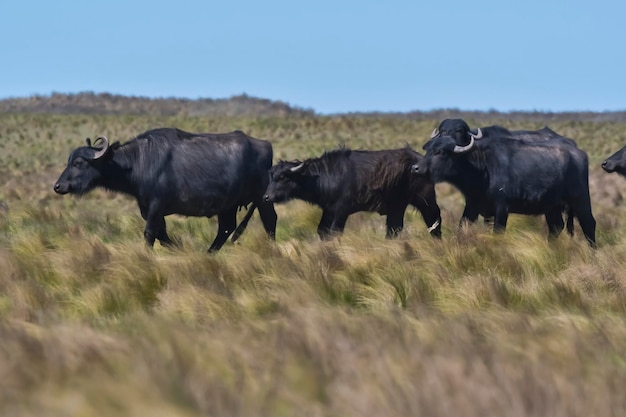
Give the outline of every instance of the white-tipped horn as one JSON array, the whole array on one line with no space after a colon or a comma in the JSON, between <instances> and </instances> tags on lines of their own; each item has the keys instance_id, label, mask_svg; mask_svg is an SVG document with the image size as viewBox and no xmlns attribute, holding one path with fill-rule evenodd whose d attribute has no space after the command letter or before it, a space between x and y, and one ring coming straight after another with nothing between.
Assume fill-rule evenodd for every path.
<instances>
[{"instance_id":1,"label":"white-tipped horn","mask_svg":"<svg viewBox=\"0 0 626 417\"><path fill-rule=\"evenodd\" d=\"M439 131L438 128L435 128L432 132L430 137L431 139L434 138L439 135Z\"/></svg>"},{"instance_id":2,"label":"white-tipped horn","mask_svg":"<svg viewBox=\"0 0 626 417\"><path fill-rule=\"evenodd\" d=\"M103 136L99 136L95 141L94 140L93 147L98 149L98 150L94 155L93 159L98 159L105 155L108 150L109 146L109 142L107 138ZM99 146L96 146L101 142L103 143Z\"/></svg>"},{"instance_id":3,"label":"white-tipped horn","mask_svg":"<svg viewBox=\"0 0 626 417\"><path fill-rule=\"evenodd\" d=\"M474 135L470 135L471 139L469 144L465 146L460 146L458 145L454 147L453 152L456 153L464 153L469 151L473 147L475 142L474 137Z\"/></svg>"},{"instance_id":4,"label":"white-tipped horn","mask_svg":"<svg viewBox=\"0 0 626 417\"><path fill-rule=\"evenodd\" d=\"M479 128L477 128L477 132L478 133L474 134L470 132L469 133L470 136L475 139L481 139L483 136L482 130Z\"/></svg>"},{"instance_id":5,"label":"white-tipped horn","mask_svg":"<svg viewBox=\"0 0 626 417\"><path fill-rule=\"evenodd\" d=\"M300 164L296 166L291 168L290 171L295 173L299 171L303 168L304 164L305 163L300 163Z\"/></svg>"}]
</instances>

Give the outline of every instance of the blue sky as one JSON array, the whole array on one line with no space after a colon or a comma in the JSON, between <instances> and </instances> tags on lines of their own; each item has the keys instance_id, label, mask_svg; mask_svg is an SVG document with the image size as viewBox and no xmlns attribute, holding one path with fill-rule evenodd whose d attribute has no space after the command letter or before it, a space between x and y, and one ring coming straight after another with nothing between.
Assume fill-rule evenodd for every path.
<instances>
[{"instance_id":1,"label":"blue sky","mask_svg":"<svg viewBox=\"0 0 626 417\"><path fill-rule=\"evenodd\" d=\"M569 1L543 0L406 1L332 0L300 1L265 0L191 1L96 0L82 2L64 0L48 1L21 0L3 3L0 30L0 98L88 91L154 97L223 98L244 93L326 113L361 111L404 111L455 108L463 110L591 111L626 110L626 2L622 0Z\"/></svg>"}]
</instances>

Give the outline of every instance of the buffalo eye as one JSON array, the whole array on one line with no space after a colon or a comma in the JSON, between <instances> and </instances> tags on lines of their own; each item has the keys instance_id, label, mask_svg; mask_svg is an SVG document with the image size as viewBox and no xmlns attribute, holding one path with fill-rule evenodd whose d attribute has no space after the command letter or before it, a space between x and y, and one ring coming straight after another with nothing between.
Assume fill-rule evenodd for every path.
<instances>
[{"instance_id":1,"label":"buffalo eye","mask_svg":"<svg viewBox=\"0 0 626 417\"><path fill-rule=\"evenodd\" d=\"M79 168L83 168L85 165L85 161L82 159L77 159L72 163L73 167Z\"/></svg>"}]
</instances>

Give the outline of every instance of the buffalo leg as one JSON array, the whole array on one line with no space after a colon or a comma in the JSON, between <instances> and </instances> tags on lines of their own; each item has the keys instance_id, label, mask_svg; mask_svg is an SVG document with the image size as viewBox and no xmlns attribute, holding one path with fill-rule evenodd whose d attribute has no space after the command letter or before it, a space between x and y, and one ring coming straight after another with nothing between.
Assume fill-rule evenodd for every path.
<instances>
[{"instance_id":1,"label":"buffalo leg","mask_svg":"<svg viewBox=\"0 0 626 417\"><path fill-rule=\"evenodd\" d=\"M335 214L334 219L331 225L331 232L334 234L339 234L343 233L348 216L349 215L339 215Z\"/></svg>"},{"instance_id":2,"label":"buffalo leg","mask_svg":"<svg viewBox=\"0 0 626 417\"><path fill-rule=\"evenodd\" d=\"M164 246L170 247L179 246L179 243L175 241L170 238L166 231L166 223L164 218L162 218L162 222L161 227L159 231L156 236L160 243Z\"/></svg>"},{"instance_id":3,"label":"buffalo leg","mask_svg":"<svg viewBox=\"0 0 626 417\"><path fill-rule=\"evenodd\" d=\"M139 204L140 211L142 218L146 221L146 225L144 229L144 238L146 242L146 243L149 247L153 247L155 239L156 239L156 233L154 234L149 231L148 210L146 206ZM155 221L156 220L152 220L153 225Z\"/></svg>"},{"instance_id":4,"label":"buffalo leg","mask_svg":"<svg viewBox=\"0 0 626 417\"><path fill-rule=\"evenodd\" d=\"M147 227L146 227L144 231L144 238L146 242L146 243L149 247L153 247L155 242L156 238L155 234L149 231Z\"/></svg>"},{"instance_id":5,"label":"buffalo leg","mask_svg":"<svg viewBox=\"0 0 626 417\"><path fill-rule=\"evenodd\" d=\"M159 240L160 243L165 246L177 246L178 244L169 237L166 231L166 223L164 217L156 213L156 209L152 213L148 207L140 205L140 210L142 217L146 222L146 226L144 232L144 237L147 244L151 247L153 247L155 240Z\"/></svg>"},{"instance_id":6,"label":"buffalo leg","mask_svg":"<svg viewBox=\"0 0 626 417\"><path fill-rule=\"evenodd\" d=\"M386 238L389 239L396 238L403 228L404 223L404 219L405 207L404 208L391 210L387 215L386 222L387 231L386 232Z\"/></svg>"},{"instance_id":7,"label":"buffalo leg","mask_svg":"<svg viewBox=\"0 0 626 417\"><path fill-rule=\"evenodd\" d=\"M151 213L146 216L147 217L146 224L144 231L144 237L148 246L153 247L154 243L157 238L161 241L162 238L166 239L166 242L171 242L165 230L165 220L163 216L155 213Z\"/></svg>"},{"instance_id":8,"label":"buffalo leg","mask_svg":"<svg viewBox=\"0 0 626 417\"><path fill-rule=\"evenodd\" d=\"M494 222L494 232L501 233L505 231L507 223L508 217L508 208L506 204L498 204L496 207L496 212Z\"/></svg>"},{"instance_id":9,"label":"buffalo leg","mask_svg":"<svg viewBox=\"0 0 626 417\"><path fill-rule=\"evenodd\" d=\"M237 212L237 207L233 208L218 214L218 231L214 241L209 248L209 252L214 252L219 250L223 245L236 228L237 222L236 224L237 218L236 216Z\"/></svg>"},{"instance_id":10,"label":"buffalo leg","mask_svg":"<svg viewBox=\"0 0 626 417\"><path fill-rule=\"evenodd\" d=\"M477 219L479 214L478 205L466 202L465 208L461 218L459 226L465 226L463 225L474 223Z\"/></svg>"},{"instance_id":11,"label":"buffalo leg","mask_svg":"<svg viewBox=\"0 0 626 417\"><path fill-rule=\"evenodd\" d=\"M261 200L257 204L259 213L265 230L268 236L271 240L275 240L276 227L277 221L277 215L273 203L269 203Z\"/></svg>"},{"instance_id":12,"label":"buffalo leg","mask_svg":"<svg viewBox=\"0 0 626 417\"><path fill-rule=\"evenodd\" d=\"M568 208L567 213L567 231L570 236L574 236L574 222L573 224L574 214L572 208Z\"/></svg>"},{"instance_id":13,"label":"buffalo leg","mask_svg":"<svg viewBox=\"0 0 626 417\"><path fill-rule=\"evenodd\" d=\"M441 238L441 223L440 210L433 193L432 198L421 200L416 200L412 203L420 212L424 221L428 228L428 230L432 237Z\"/></svg>"},{"instance_id":14,"label":"buffalo leg","mask_svg":"<svg viewBox=\"0 0 626 417\"><path fill-rule=\"evenodd\" d=\"M583 209L578 209L576 212L576 216L578 219L584 235L592 248L596 248L597 247L595 239L596 222L592 214L590 206Z\"/></svg>"},{"instance_id":15,"label":"buffalo leg","mask_svg":"<svg viewBox=\"0 0 626 417\"><path fill-rule=\"evenodd\" d=\"M330 238L331 229L331 225L334 220L334 216L328 211L323 211L321 220L318 225L317 232L321 240L326 240Z\"/></svg>"},{"instance_id":16,"label":"buffalo leg","mask_svg":"<svg viewBox=\"0 0 626 417\"><path fill-rule=\"evenodd\" d=\"M554 209L545 213L546 222L548 226L549 232L549 237L554 238L558 237L560 233L561 233L565 226L564 221L563 223L562 213L560 208Z\"/></svg>"}]
</instances>

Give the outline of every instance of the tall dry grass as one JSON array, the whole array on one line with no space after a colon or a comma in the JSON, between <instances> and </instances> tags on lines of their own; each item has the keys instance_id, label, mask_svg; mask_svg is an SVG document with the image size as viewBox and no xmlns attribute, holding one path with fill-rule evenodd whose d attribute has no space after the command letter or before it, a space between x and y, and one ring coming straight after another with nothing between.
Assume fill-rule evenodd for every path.
<instances>
[{"instance_id":1,"label":"tall dry grass","mask_svg":"<svg viewBox=\"0 0 626 417\"><path fill-rule=\"evenodd\" d=\"M193 131L223 131L239 129L273 142L276 160L315 156L341 142L355 148L378 149L412 145L418 150L438 120L342 117L268 118L174 118L139 116L1 115L0 120L0 199L5 205L0 212L0 415L15 416L55 415L272 416L398 416L417 415L440 416L621 416L626 408L626 274L625 212L622 195L626 181L599 170L600 160L626 143L623 123L562 121L550 127L575 139L590 155L593 208L598 224L598 250L590 250L578 226L574 238L564 235L549 243L544 219L512 215L506 234L496 236L482 223L458 230L463 201L453 188L444 184L436 186L443 215L443 240L430 238L417 211L406 212L406 229L396 241L384 240L384 218L364 212L350 217L344 236L322 243L315 232L320 210L297 200L277 207L279 218L276 243L268 242L256 215L240 241L211 256L205 252L217 228L214 220L169 216L167 229L183 243L182 249L146 248L142 240L143 222L134 203L125 197L98 191L79 199L54 195L51 188L71 150L90 136L105 134L112 140L125 140L153 126L174 126ZM513 129L542 127L538 121L495 120L486 118L469 121L474 126L497 122Z\"/></svg>"}]
</instances>

